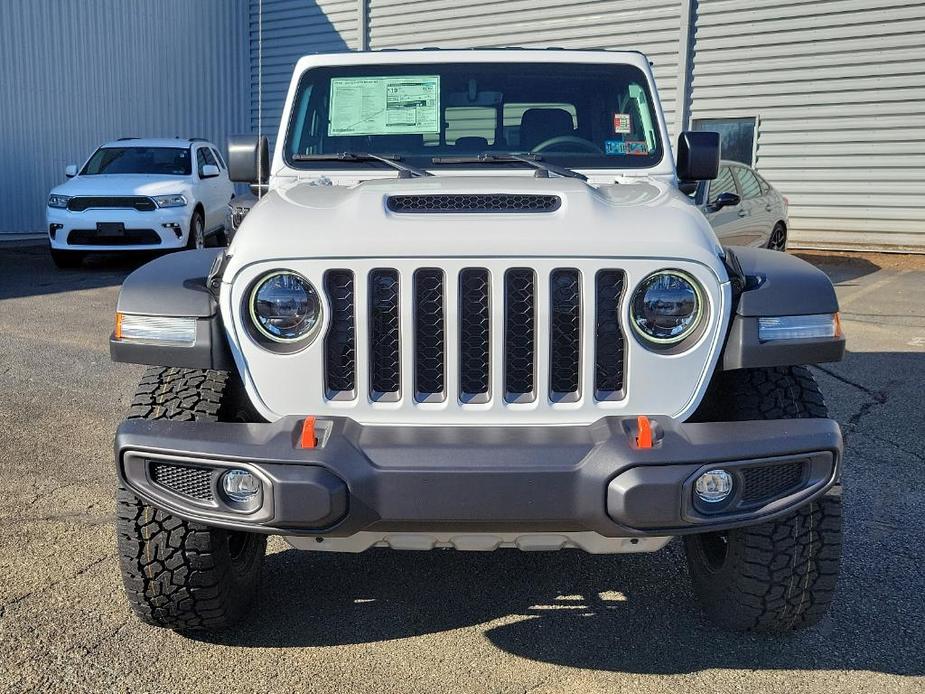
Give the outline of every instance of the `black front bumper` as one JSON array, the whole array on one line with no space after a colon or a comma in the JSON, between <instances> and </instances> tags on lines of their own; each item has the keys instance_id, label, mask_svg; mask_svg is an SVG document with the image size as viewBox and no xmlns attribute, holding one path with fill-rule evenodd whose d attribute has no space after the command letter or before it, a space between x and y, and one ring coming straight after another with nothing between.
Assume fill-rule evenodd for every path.
<instances>
[{"instance_id":1,"label":"black front bumper","mask_svg":"<svg viewBox=\"0 0 925 694\"><path fill-rule=\"evenodd\" d=\"M825 493L838 479L843 444L839 428L833 420L813 419L688 424L653 417L654 447L638 448L636 418L606 417L589 426L516 427L446 427L364 426L346 418L318 419L316 448L299 448L302 418L288 417L273 423L247 424L128 420L121 425L115 441L117 468L122 479L141 499L181 517L213 525L271 533L344 537L360 531L407 532L595 532L608 537L665 536L758 523L786 513ZM732 473L736 490L727 502L710 506L697 500L692 487L698 475L719 466ZM220 476L230 468L248 469L263 481L261 494L249 504L233 504L221 491Z\"/></svg>"}]
</instances>

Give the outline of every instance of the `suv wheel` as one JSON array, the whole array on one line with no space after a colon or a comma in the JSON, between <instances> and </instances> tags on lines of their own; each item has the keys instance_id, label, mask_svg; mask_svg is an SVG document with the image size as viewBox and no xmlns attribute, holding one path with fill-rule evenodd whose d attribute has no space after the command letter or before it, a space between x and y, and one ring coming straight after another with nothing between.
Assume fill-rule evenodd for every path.
<instances>
[{"instance_id":1,"label":"suv wheel","mask_svg":"<svg viewBox=\"0 0 925 694\"><path fill-rule=\"evenodd\" d=\"M684 544L695 596L708 617L722 627L734 630L785 632L812 626L824 616L833 598L840 566L842 535L840 486L831 492L785 517L767 523L720 532L704 533L685 537ZM826 417L827 410L813 375L805 367L779 367L725 372L713 386L714 402L710 404L712 418L741 421L746 420Z\"/></svg>"},{"instance_id":2,"label":"suv wheel","mask_svg":"<svg viewBox=\"0 0 925 694\"><path fill-rule=\"evenodd\" d=\"M171 629L220 628L233 624L246 614L256 594L266 547L266 536L221 529L185 520L148 505L120 484L117 494L117 528L120 565L126 594L135 614L145 623ZM133 401L127 418L211 421L230 420L240 415L236 375L215 371L152 367L147 369Z\"/></svg>"},{"instance_id":3,"label":"suv wheel","mask_svg":"<svg viewBox=\"0 0 925 694\"><path fill-rule=\"evenodd\" d=\"M191 221L187 244L187 249L201 249L205 247L205 232L203 216L201 212L198 211L194 213Z\"/></svg>"},{"instance_id":4,"label":"suv wheel","mask_svg":"<svg viewBox=\"0 0 925 694\"><path fill-rule=\"evenodd\" d=\"M72 269L80 267L84 258L84 253L77 251L58 250L50 247L50 254L53 262L58 269Z\"/></svg>"}]
</instances>

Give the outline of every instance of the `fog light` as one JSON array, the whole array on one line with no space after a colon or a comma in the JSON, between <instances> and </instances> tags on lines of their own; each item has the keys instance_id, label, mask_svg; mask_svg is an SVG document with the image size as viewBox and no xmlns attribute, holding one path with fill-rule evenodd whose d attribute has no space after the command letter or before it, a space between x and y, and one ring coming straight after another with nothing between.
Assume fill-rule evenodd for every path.
<instances>
[{"instance_id":1,"label":"fog light","mask_svg":"<svg viewBox=\"0 0 925 694\"><path fill-rule=\"evenodd\" d=\"M721 469L709 470L696 479L695 490L698 497L703 501L709 503L715 503L723 501L731 494L733 487L733 478L729 473Z\"/></svg>"},{"instance_id":2,"label":"fog light","mask_svg":"<svg viewBox=\"0 0 925 694\"><path fill-rule=\"evenodd\" d=\"M162 226L173 231L178 239L182 236L182 229L179 223L172 222L164 223L163 222Z\"/></svg>"},{"instance_id":3,"label":"fog light","mask_svg":"<svg viewBox=\"0 0 925 694\"><path fill-rule=\"evenodd\" d=\"M250 472L243 470L230 470L222 475L222 487L224 492L229 499L236 502L246 502L251 500L259 493L261 485L260 480Z\"/></svg>"}]
</instances>

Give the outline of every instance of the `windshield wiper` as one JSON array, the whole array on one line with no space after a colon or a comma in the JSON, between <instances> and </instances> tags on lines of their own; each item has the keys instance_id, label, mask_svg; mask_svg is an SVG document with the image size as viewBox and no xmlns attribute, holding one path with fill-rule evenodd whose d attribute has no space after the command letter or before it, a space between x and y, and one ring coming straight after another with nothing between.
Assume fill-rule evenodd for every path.
<instances>
[{"instance_id":1,"label":"windshield wiper","mask_svg":"<svg viewBox=\"0 0 925 694\"><path fill-rule=\"evenodd\" d=\"M379 161L410 176L433 176L431 172L406 164L401 163L401 158L396 155L380 155L363 152L353 152L349 152L313 154L296 154L292 156L293 161L352 161L356 162L369 161Z\"/></svg>"},{"instance_id":2,"label":"windshield wiper","mask_svg":"<svg viewBox=\"0 0 925 694\"><path fill-rule=\"evenodd\" d=\"M537 176L543 175L547 176L551 173L561 176L574 178L584 181L588 180L587 176L573 170L543 161L539 155L508 153L492 153L484 152L475 156L470 155L434 157L431 161L435 164L495 163L502 163L519 162L524 163L537 169Z\"/></svg>"}]
</instances>

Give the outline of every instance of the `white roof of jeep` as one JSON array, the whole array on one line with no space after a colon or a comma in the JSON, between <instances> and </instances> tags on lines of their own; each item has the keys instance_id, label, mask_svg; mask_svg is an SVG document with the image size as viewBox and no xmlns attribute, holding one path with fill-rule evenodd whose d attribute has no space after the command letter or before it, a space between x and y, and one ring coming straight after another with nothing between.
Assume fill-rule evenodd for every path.
<instances>
[{"instance_id":1,"label":"white roof of jeep","mask_svg":"<svg viewBox=\"0 0 925 694\"><path fill-rule=\"evenodd\" d=\"M631 64L648 71L649 62L645 55L637 51L589 50L574 50L550 48L444 49L426 48L409 50L390 50L306 55L298 60L294 72L296 77L306 69L319 66L420 63L466 63L487 62L496 63L513 62L554 63L598 63Z\"/></svg>"}]
</instances>

